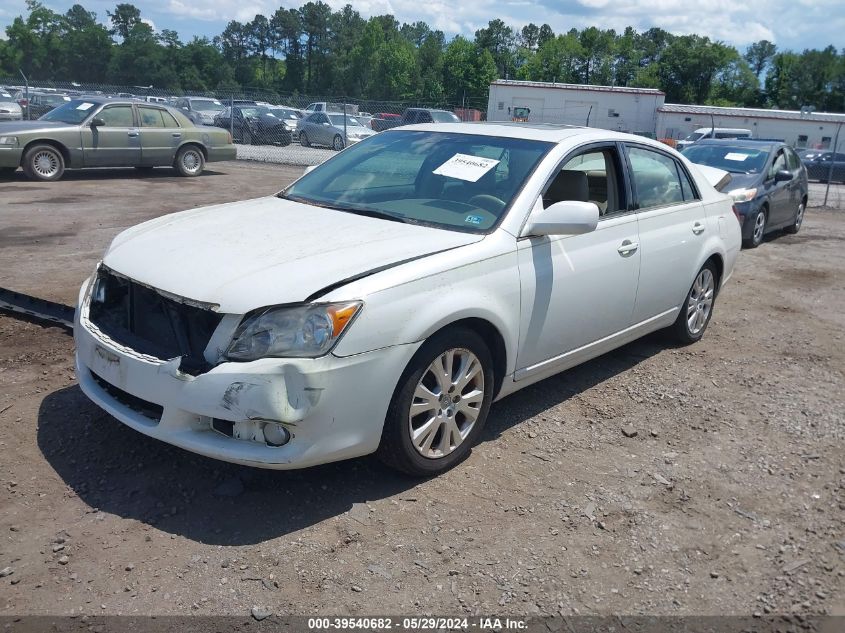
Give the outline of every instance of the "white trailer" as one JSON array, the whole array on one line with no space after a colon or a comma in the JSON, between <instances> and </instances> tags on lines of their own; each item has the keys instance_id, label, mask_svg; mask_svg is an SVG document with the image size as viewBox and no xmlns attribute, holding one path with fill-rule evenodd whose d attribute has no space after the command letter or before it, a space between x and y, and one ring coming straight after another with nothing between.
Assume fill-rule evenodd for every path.
<instances>
[{"instance_id":1,"label":"white trailer","mask_svg":"<svg viewBox=\"0 0 845 633\"><path fill-rule=\"evenodd\" d=\"M665 93L655 89L601 86L510 80L498 80L490 83L487 117L488 121L524 121L589 126L613 130L655 135L657 109L664 103Z\"/></svg>"},{"instance_id":2,"label":"white trailer","mask_svg":"<svg viewBox=\"0 0 845 633\"><path fill-rule=\"evenodd\" d=\"M836 134L837 127L845 122L845 114L824 113L778 110L671 104L665 104L657 110L657 137L679 140L684 138L698 128L742 128L751 130L752 138L781 140L797 148L830 149Z\"/></svg>"}]
</instances>

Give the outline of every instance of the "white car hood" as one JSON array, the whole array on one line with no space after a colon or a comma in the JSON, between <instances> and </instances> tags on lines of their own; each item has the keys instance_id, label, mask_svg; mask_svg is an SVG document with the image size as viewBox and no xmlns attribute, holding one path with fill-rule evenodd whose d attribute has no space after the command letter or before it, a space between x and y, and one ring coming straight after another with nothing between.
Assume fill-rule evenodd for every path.
<instances>
[{"instance_id":1,"label":"white car hood","mask_svg":"<svg viewBox=\"0 0 845 633\"><path fill-rule=\"evenodd\" d=\"M395 222L302 204L274 197L268 197L188 211L161 217L131 228L117 236L104 257L104 264L113 270L142 283L188 299L218 305L221 312L240 314L268 305L300 302L330 285L421 256L477 242L485 236Z\"/></svg>"}]
</instances>

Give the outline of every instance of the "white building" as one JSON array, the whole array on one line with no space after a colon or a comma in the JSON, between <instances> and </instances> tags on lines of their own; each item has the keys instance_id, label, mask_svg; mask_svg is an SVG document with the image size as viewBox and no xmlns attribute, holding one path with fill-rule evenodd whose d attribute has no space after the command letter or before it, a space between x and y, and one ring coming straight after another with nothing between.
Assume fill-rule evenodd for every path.
<instances>
[{"instance_id":1,"label":"white building","mask_svg":"<svg viewBox=\"0 0 845 633\"><path fill-rule=\"evenodd\" d=\"M488 121L507 121L518 120L575 125L585 125L619 131L655 133L657 109L664 104L665 93L655 89L601 86L510 80L497 80L490 84L487 117Z\"/></svg>"},{"instance_id":2,"label":"white building","mask_svg":"<svg viewBox=\"0 0 845 633\"><path fill-rule=\"evenodd\" d=\"M753 138L781 140L797 148L805 147L827 149L831 147L838 126L845 123L845 114L821 113L804 113L797 111L688 105L665 104L657 109L657 138L682 139L697 129L714 127L747 129L751 131ZM844 137L840 135L840 147Z\"/></svg>"}]
</instances>

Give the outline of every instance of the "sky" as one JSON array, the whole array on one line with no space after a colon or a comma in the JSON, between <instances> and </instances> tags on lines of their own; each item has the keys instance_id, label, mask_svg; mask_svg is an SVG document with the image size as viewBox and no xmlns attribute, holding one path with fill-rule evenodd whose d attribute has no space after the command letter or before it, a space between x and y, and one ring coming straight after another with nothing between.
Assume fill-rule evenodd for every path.
<instances>
[{"instance_id":1,"label":"sky","mask_svg":"<svg viewBox=\"0 0 845 633\"><path fill-rule=\"evenodd\" d=\"M400 22L426 21L432 28L443 30L449 36L463 34L470 37L491 19L499 18L517 29L530 22L537 24L548 23L556 33L591 26L621 30L630 25L641 32L655 25L675 34L699 34L733 45L743 51L748 44L763 39L773 41L779 48L797 51L834 45L838 49L845 48L845 0L488 0L481 2L456 2L452 0L324 0L335 10L349 3L365 17L391 12ZM300 7L306 1L276 0L145 0L133 2L142 11L142 17L156 29L176 30L184 41L196 35L212 37L221 33L229 20L249 21L257 14L271 15L278 7ZM5 29L17 15L25 14L25 0L2 0L0 7L0 37L5 37ZM97 14L99 20L104 22L118 0L81 0L80 4ZM65 12L75 2L59 0L42 0L43 4L58 12Z\"/></svg>"}]
</instances>

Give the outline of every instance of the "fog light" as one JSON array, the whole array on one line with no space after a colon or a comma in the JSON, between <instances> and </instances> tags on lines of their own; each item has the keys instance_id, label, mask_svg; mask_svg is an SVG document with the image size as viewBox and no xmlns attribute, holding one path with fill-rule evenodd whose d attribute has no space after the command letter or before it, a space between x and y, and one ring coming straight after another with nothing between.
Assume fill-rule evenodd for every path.
<instances>
[{"instance_id":1,"label":"fog light","mask_svg":"<svg viewBox=\"0 0 845 633\"><path fill-rule=\"evenodd\" d=\"M289 442L291 436L288 430L283 425L275 423L268 423L264 425L263 430L265 440L268 445L276 447L282 446Z\"/></svg>"}]
</instances>

